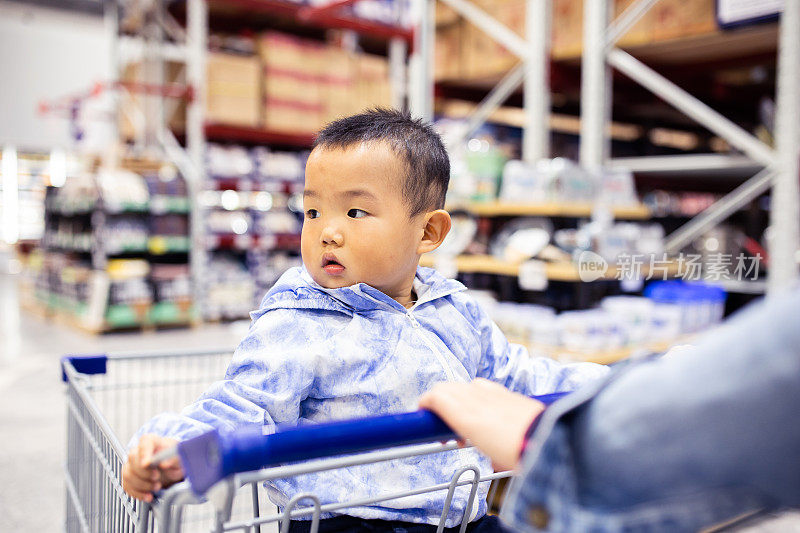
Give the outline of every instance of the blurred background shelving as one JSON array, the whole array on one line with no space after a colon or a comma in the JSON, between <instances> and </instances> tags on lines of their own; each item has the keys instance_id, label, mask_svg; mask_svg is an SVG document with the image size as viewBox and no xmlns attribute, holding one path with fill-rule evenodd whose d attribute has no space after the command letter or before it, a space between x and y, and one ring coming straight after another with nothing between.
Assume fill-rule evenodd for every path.
<instances>
[{"instance_id":1,"label":"blurred background shelving","mask_svg":"<svg viewBox=\"0 0 800 533\"><path fill-rule=\"evenodd\" d=\"M120 168L126 155L174 168L187 187L180 205L154 196L140 212L113 213L104 208L66 215L48 207L46 248L90 264L92 271L105 268L96 256L108 226L148 226L146 238L113 244L99 256L114 260L181 261L190 271L193 316L213 321L245 318L283 269L298 264L303 166L317 129L330 119L377 105L403 107L434 122L448 145L453 169L447 204L456 221L454 237L442 254L422 260L480 290L492 291L500 303L549 306L558 311L590 311L607 297L642 295L652 274L644 267L633 280L619 280L618 254L641 256L644 264L659 263L665 278L683 276L680 253L701 257L700 277L728 289L727 313L766 290L766 275L772 274L770 229L774 224L772 195L765 183L729 210L725 223L707 224L687 239L686 229L731 200L729 194L768 166L728 141L724 131L708 129L616 67L604 56L607 79L588 92L606 95L607 113L593 116L582 80L596 46L583 47L593 28L584 24L591 9L607 5L611 19L629 16L635 1L497 0L418 2L343 2L315 5L278 0L111 2L102 7L110 50L111 81L71 98L50 100L42 108L66 118L78 146L85 144L88 101L105 98L115 118L109 124L122 143L96 157L94 168ZM718 112L765 147L775 148L780 28L778 12L758 20L722 20L727 8L711 0L656 1L624 32L614 44ZM720 257L764 259L752 280L733 279L733 263L723 268ZM582 274L581 252L594 252L609 265L604 274L587 282ZM153 221L170 216L189 225L181 236L151 230ZM591 145L599 146L603 157L587 156Z\"/></svg>"}]
</instances>

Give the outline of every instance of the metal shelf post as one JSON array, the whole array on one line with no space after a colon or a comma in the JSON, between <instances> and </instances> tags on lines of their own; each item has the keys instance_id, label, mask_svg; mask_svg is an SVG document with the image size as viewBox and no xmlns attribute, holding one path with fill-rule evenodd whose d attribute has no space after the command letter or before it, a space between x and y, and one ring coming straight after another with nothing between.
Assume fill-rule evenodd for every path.
<instances>
[{"instance_id":1,"label":"metal shelf post","mask_svg":"<svg viewBox=\"0 0 800 533\"><path fill-rule=\"evenodd\" d=\"M770 265L768 291L776 293L790 285L798 277L798 264L800 253L800 187L798 183L800 176L800 126L797 121L800 108L800 37L797 30L800 25L800 1L786 1L781 17L778 55L775 137L777 157L777 173L773 187L771 217L771 239L769 243Z\"/></svg>"},{"instance_id":2,"label":"metal shelf post","mask_svg":"<svg viewBox=\"0 0 800 533\"><path fill-rule=\"evenodd\" d=\"M204 273L206 260L204 219L201 215L202 207L199 201L200 193L206 180L204 156L206 149L206 142L204 128L204 114L206 98L206 73L208 22L208 6L206 0L188 0L187 11L187 47L186 70L187 83L194 89L194 98L187 104L186 123L186 141L190 173L186 177L191 206L190 231L191 252L190 265L194 293L202 317L205 305Z\"/></svg>"},{"instance_id":3,"label":"metal shelf post","mask_svg":"<svg viewBox=\"0 0 800 533\"><path fill-rule=\"evenodd\" d=\"M609 164L609 138L605 130L610 120L611 88L610 65L723 138L765 168L749 180L711 206L667 238L666 249L670 252L677 252L690 241L717 224L737 209L772 187L771 238L769 246L771 260L768 284L769 292L776 292L791 284L798 276L800 237L800 129L796 119L800 108L800 38L796 31L800 21L800 2L786 2L782 16L779 49L777 100L776 149L771 148L728 119L622 50L615 48L614 43L658 0L637 0L608 27L609 0L586 0L584 15L584 42L582 60L580 162L585 168L596 169ZM719 158L721 167L727 163Z\"/></svg>"},{"instance_id":4,"label":"metal shelf post","mask_svg":"<svg viewBox=\"0 0 800 533\"><path fill-rule=\"evenodd\" d=\"M548 70L549 64L550 20L551 0L527 0L526 5L526 35L524 39L468 0L440 0L447 5L519 58L522 63L506 74L471 114L459 135L446 141L452 144L460 143L484 123L488 118L520 85L524 83L525 126L523 131L522 154L524 160L532 162L549 157L549 127L550 103ZM417 34L428 34L435 31L435 11L431 6L427 11L428 20L422 19ZM432 61L435 42L435 32L430 38L418 40L418 45L428 47L421 55ZM431 98L430 108L432 117L433 74L429 66L426 90L416 88L419 92ZM424 0L432 6L433 0Z\"/></svg>"}]
</instances>

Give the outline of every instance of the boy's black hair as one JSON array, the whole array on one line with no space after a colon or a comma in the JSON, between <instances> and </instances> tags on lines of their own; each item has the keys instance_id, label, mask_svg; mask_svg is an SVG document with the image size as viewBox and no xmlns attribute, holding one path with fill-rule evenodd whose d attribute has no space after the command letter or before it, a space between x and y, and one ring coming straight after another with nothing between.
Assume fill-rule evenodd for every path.
<instances>
[{"instance_id":1,"label":"boy's black hair","mask_svg":"<svg viewBox=\"0 0 800 533\"><path fill-rule=\"evenodd\" d=\"M376 108L331 122L319 132L314 143L314 147L345 149L357 144L379 141L386 142L406 164L406 173L402 193L412 217L431 209L440 209L444 208L450 173L449 158L441 139L431 125L419 119L413 119L408 112L393 109Z\"/></svg>"}]
</instances>

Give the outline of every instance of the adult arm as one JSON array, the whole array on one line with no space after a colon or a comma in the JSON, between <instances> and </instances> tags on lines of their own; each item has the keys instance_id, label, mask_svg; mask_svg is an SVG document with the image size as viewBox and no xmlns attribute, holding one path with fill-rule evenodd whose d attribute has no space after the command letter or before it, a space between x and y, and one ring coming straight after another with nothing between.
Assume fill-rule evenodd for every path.
<instances>
[{"instance_id":1,"label":"adult arm","mask_svg":"<svg viewBox=\"0 0 800 533\"><path fill-rule=\"evenodd\" d=\"M556 531L645 527L656 530L687 531L696 530L752 510L800 505L800 426L797 422L800 400L800 289L752 307L705 336L693 350L655 361L632 365L606 381L556 404L544 414L521 462L522 480L510 494L504 517L520 530L539 528Z\"/></svg>"}]
</instances>

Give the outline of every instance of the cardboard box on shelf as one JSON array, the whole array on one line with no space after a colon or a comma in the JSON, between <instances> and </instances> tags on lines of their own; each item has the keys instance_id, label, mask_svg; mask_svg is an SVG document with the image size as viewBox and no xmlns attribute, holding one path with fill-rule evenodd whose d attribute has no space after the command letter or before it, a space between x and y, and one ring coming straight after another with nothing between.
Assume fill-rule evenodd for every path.
<instances>
[{"instance_id":1,"label":"cardboard box on shelf","mask_svg":"<svg viewBox=\"0 0 800 533\"><path fill-rule=\"evenodd\" d=\"M296 134L312 134L318 131L322 125L323 107L288 101L274 100L264 100L263 127L272 131Z\"/></svg>"},{"instance_id":2,"label":"cardboard box on shelf","mask_svg":"<svg viewBox=\"0 0 800 533\"><path fill-rule=\"evenodd\" d=\"M259 58L261 58L263 81L263 126L269 129L304 133L316 131L325 113L324 79L328 61L328 47L321 43L275 32L267 32L258 39Z\"/></svg>"},{"instance_id":3,"label":"cardboard box on shelf","mask_svg":"<svg viewBox=\"0 0 800 533\"><path fill-rule=\"evenodd\" d=\"M467 79L477 79L496 76L504 73L510 69L518 62L519 58L477 27L469 23L465 23L463 33L463 76ZM525 37L525 0L504 0L500 1L480 0L476 4L488 14L522 37Z\"/></svg>"},{"instance_id":4,"label":"cardboard box on shelf","mask_svg":"<svg viewBox=\"0 0 800 533\"><path fill-rule=\"evenodd\" d=\"M338 118L352 114L354 106L355 73L355 63L350 53L332 45L326 51L326 59L322 73L321 84L322 103L324 108L322 122L327 123Z\"/></svg>"},{"instance_id":5,"label":"cardboard box on shelf","mask_svg":"<svg viewBox=\"0 0 800 533\"><path fill-rule=\"evenodd\" d=\"M662 41L711 33L717 30L714 0L660 0L651 8L655 21L653 34L655 41Z\"/></svg>"},{"instance_id":6,"label":"cardboard box on shelf","mask_svg":"<svg viewBox=\"0 0 800 533\"><path fill-rule=\"evenodd\" d=\"M282 71L265 69L263 79L263 95L266 100L272 99L287 100L312 105L319 105L322 100L320 88L321 81L319 76L308 72L300 71Z\"/></svg>"},{"instance_id":7,"label":"cardboard box on shelf","mask_svg":"<svg viewBox=\"0 0 800 533\"><path fill-rule=\"evenodd\" d=\"M457 22L462 19L457 12L442 2L436 2L435 13L435 18L437 29L438 27L447 26Z\"/></svg>"},{"instance_id":8,"label":"cardboard box on shelf","mask_svg":"<svg viewBox=\"0 0 800 533\"><path fill-rule=\"evenodd\" d=\"M276 32L265 32L258 37L257 44L258 55L261 59L263 65L278 69L296 70L300 66L306 65L307 49L307 41L294 36Z\"/></svg>"},{"instance_id":9,"label":"cardboard box on shelf","mask_svg":"<svg viewBox=\"0 0 800 533\"><path fill-rule=\"evenodd\" d=\"M242 56L220 53L209 53L207 63L206 121L220 123L255 127L259 125L260 119L260 105L261 97L260 90L261 70L258 58L253 56Z\"/></svg>"},{"instance_id":10,"label":"cardboard box on shelf","mask_svg":"<svg viewBox=\"0 0 800 533\"><path fill-rule=\"evenodd\" d=\"M154 105L156 99L147 96L135 91L128 91L127 96L120 99L118 125L120 136L125 139L131 139L135 137L137 132L134 123L135 117L141 113L145 113L144 105ZM165 98L164 103L168 126L174 131L183 131L185 128L186 100L174 98ZM183 63L175 62L167 62L164 71L164 83L181 85L185 84L185 69ZM121 78L123 82L145 82L145 70L142 62L128 63L124 68ZM157 68L157 64L153 64L153 68Z\"/></svg>"},{"instance_id":11,"label":"cardboard box on shelf","mask_svg":"<svg viewBox=\"0 0 800 533\"><path fill-rule=\"evenodd\" d=\"M466 22L463 20L457 20L456 22L437 28L436 33L434 68L434 78L437 80L457 80L463 77L464 68L463 55L463 36L465 29Z\"/></svg>"},{"instance_id":12,"label":"cardboard box on shelf","mask_svg":"<svg viewBox=\"0 0 800 533\"><path fill-rule=\"evenodd\" d=\"M654 39L654 34L656 18L656 11L651 7L628 32L621 37L617 42L617 46L622 48L639 46L651 43ZM615 0L614 17L618 17L629 7L637 1L635 0Z\"/></svg>"},{"instance_id":13,"label":"cardboard box on shelf","mask_svg":"<svg viewBox=\"0 0 800 533\"><path fill-rule=\"evenodd\" d=\"M580 57L582 50L583 16L584 7L583 0L552 0L551 32L551 54L554 59L567 59Z\"/></svg>"},{"instance_id":14,"label":"cardboard box on shelf","mask_svg":"<svg viewBox=\"0 0 800 533\"><path fill-rule=\"evenodd\" d=\"M374 107L390 107L392 102L388 60L384 57L368 54L359 54L354 57L357 68L357 98L354 112Z\"/></svg>"}]
</instances>

